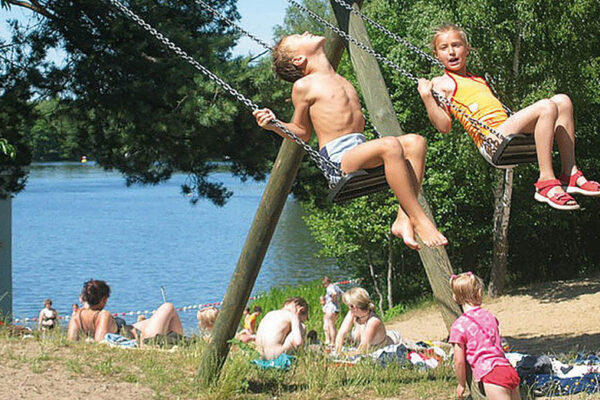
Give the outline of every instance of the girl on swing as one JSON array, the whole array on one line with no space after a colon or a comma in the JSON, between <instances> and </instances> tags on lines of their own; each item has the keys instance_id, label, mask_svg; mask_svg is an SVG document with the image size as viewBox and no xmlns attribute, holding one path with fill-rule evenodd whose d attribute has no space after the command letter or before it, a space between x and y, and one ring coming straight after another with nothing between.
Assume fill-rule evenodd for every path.
<instances>
[{"instance_id":1,"label":"girl on swing","mask_svg":"<svg viewBox=\"0 0 600 400\"><path fill-rule=\"evenodd\" d=\"M559 94L547 99L543 99L517 112L509 117L503 108L502 104L494 95L484 79L474 76L467 71L467 57L470 51L470 46L465 32L456 25L447 24L437 28L431 43L435 55L446 69L444 74L431 80L419 79L418 89L427 110L429 120L441 134L450 132L452 124L451 113L460 121L474 141L480 152L487 161L491 163L491 156L487 153L482 144L486 136L495 139L490 133L471 124L464 115L443 105L438 104L432 94L432 90L438 91L468 115L506 136L514 133L534 134L540 173L538 181L534 184L536 191L534 197L537 201L546 203L555 209L564 210L576 210L580 207L570 193L592 196L600 196L600 184L586 179L581 171L577 168L575 160L575 132L572 102L566 94ZM554 140L557 142L561 158L562 172L557 180L552 165L552 151Z\"/></svg>"}]
</instances>

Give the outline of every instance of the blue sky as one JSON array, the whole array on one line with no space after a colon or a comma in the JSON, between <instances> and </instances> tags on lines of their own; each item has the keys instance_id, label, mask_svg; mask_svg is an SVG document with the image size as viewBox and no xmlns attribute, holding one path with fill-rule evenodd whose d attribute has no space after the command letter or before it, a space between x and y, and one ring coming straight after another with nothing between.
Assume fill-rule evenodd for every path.
<instances>
[{"instance_id":1,"label":"blue sky","mask_svg":"<svg viewBox=\"0 0 600 400\"><path fill-rule=\"evenodd\" d=\"M272 32L275 25L282 23L288 3L284 0L238 0L238 9L242 18L239 23L243 28L269 43L272 43ZM11 7L10 12L4 9L0 9L0 38L7 41L10 37L9 27L5 20L12 19L17 19L23 24L28 23L31 19L33 13L20 7ZM233 55L240 55L257 54L263 51L263 48L246 37L242 37L237 45L233 50ZM62 57L60 53L50 54L51 59L59 62Z\"/></svg>"}]
</instances>

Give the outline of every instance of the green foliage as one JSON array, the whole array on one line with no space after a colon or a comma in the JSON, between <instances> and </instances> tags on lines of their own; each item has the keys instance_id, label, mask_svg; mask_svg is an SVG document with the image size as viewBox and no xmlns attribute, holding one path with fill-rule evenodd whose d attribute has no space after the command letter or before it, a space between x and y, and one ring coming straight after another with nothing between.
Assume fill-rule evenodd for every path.
<instances>
[{"instance_id":1,"label":"green foliage","mask_svg":"<svg viewBox=\"0 0 600 400\"><path fill-rule=\"evenodd\" d=\"M3 138L0 138L0 152L9 157L9 158L13 158L16 156L16 152L13 146L9 144L7 140Z\"/></svg>"},{"instance_id":2,"label":"green foliage","mask_svg":"<svg viewBox=\"0 0 600 400\"><path fill-rule=\"evenodd\" d=\"M593 0L573 0L558 3L547 0L519 0L512 2L489 0L478 2L407 0L400 1L374 0L366 3L363 12L427 52L434 28L445 22L456 22L468 32L473 48L470 58L470 71L490 78L501 99L512 108L517 110L556 93L567 93L573 100L576 112L578 166L592 178L600 166L597 130L600 112L600 24L595 16L600 12L600 3ZM428 138L427 172L423 186L439 227L451 242L447 249L455 270L472 270L487 278L491 266L493 193L498 172L492 168L477 154L471 141L457 123L448 137L434 132L414 84L385 65L381 65L398 118L406 131L422 134ZM340 266L354 276L363 277L365 285L374 283L367 265L373 265L376 283L385 291L388 259L393 259L393 291L395 303L421 296L429 290L425 275L417 255L387 233L395 214L392 196L380 195L333 207L322 204L327 192L321 178L308 168L300 173L300 186L295 192L301 195L309 212L307 223L315 239L324 246L323 254L336 257ZM600 229L597 223L600 207L598 202L588 198L579 199L586 211L578 213L561 213L533 201L533 185L537 178L537 166L524 166L516 169L510 230L509 279L522 283L557 278L566 278L598 270ZM428 78L441 74L440 70L367 24L373 47L407 70ZM346 55L337 70L358 88L349 59ZM310 18L295 12L287 14L295 22L286 24L289 30L297 26L310 27ZM326 9L328 1L321 0L319 5L313 2L312 9Z\"/></svg>"},{"instance_id":3,"label":"green foliage","mask_svg":"<svg viewBox=\"0 0 600 400\"><path fill-rule=\"evenodd\" d=\"M208 197L217 204L223 204L232 193L220 183L211 181L208 176L215 168L212 160L228 159L231 163L233 172L243 178L263 179L276 150L277 142L269 139L255 124L249 110L191 66L172 53L140 27L104 2L87 1L50 1L43 4L44 12L52 14L54 18L42 19L29 32L14 24L14 36L11 45L38 62L37 68L25 75L29 63L6 63L5 68L16 68L11 76L23 76L24 90L28 92L18 98L24 102L32 100L32 93L36 91L35 101L25 105L41 115L12 113L22 116L32 128L19 127L20 140L10 140L18 149L19 143L28 150L34 145L36 160L72 158L82 151L105 167L119 169L126 177L126 183L156 184L168 179L176 170L190 175L188 189L197 197ZM155 3L147 0L128 1L129 7L193 57L237 88L251 96L259 91L244 59L233 59L229 51L238 38L229 27L214 19L193 1ZM60 47L67 55L64 65L58 66L44 61L48 48ZM212 0L211 4L233 19L239 18L233 0Z\"/></svg>"},{"instance_id":4,"label":"green foliage","mask_svg":"<svg viewBox=\"0 0 600 400\"><path fill-rule=\"evenodd\" d=\"M306 31L319 35L323 35L327 33L326 28L311 18L306 18L304 14L297 8L291 5L289 5L286 10L284 20L282 25L276 25L273 31L274 32L274 36L277 40L285 35L297 33L301 34ZM318 0L301 0L299 3L328 20L332 20L333 16L333 12L328 1Z\"/></svg>"}]
</instances>

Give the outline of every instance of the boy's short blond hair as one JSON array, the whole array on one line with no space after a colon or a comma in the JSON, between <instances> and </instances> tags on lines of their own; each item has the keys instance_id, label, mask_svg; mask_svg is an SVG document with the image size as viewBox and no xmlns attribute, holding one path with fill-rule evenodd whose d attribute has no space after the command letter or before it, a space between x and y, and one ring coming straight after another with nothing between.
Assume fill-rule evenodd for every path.
<instances>
[{"instance_id":1,"label":"boy's short blond hair","mask_svg":"<svg viewBox=\"0 0 600 400\"><path fill-rule=\"evenodd\" d=\"M372 311L375 307L370 298L369 294L365 289L358 287L354 287L345 292L342 297L344 303L349 306L354 306L362 310L368 310Z\"/></svg>"},{"instance_id":2,"label":"boy's short blond hair","mask_svg":"<svg viewBox=\"0 0 600 400\"><path fill-rule=\"evenodd\" d=\"M288 36L283 36L274 47L272 53L273 69L276 75L285 81L293 83L304 76L303 69L293 64L292 60L294 56L289 49L285 47L285 42Z\"/></svg>"},{"instance_id":3,"label":"boy's short blond hair","mask_svg":"<svg viewBox=\"0 0 600 400\"><path fill-rule=\"evenodd\" d=\"M216 307L208 307L198 311L197 314L198 325L200 329L209 329L213 327L217 318L219 311Z\"/></svg>"},{"instance_id":4,"label":"boy's short blond hair","mask_svg":"<svg viewBox=\"0 0 600 400\"><path fill-rule=\"evenodd\" d=\"M460 305L468 304L478 306L482 304L483 290L483 280L471 272L466 272L458 275L453 275L450 279L450 283L455 301Z\"/></svg>"},{"instance_id":5,"label":"boy's short blond hair","mask_svg":"<svg viewBox=\"0 0 600 400\"><path fill-rule=\"evenodd\" d=\"M439 36L444 33L452 31L458 32L460 36L466 47L470 49L471 48L466 32L462 28L455 24L447 23L440 26L434 30L434 34L431 41L430 45L433 52L436 53L436 43Z\"/></svg>"}]
</instances>

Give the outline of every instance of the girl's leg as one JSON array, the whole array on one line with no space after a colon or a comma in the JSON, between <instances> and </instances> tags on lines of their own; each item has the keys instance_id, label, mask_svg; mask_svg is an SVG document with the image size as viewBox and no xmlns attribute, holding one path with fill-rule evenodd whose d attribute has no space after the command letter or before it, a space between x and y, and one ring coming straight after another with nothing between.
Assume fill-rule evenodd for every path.
<instances>
[{"instance_id":1,"label":"girl's leg","mask_svg":"<svg viewBox=\"0 0 600 400\"><path fill-rule=\"evenodd\" d=\"M563 180L573 175L578 172L575 157L575 125L573 115L573 106L570 98L566 95L562 94L554 95L550 100L557 104L559 114L555 128L555 135L559 150L561 159ZM583 176L579 176L576 181L576 185L581 188L588 180ZM598 191L593 186L583 189L589 191L586 195L597 195Z\"/></svg>"},{"instance_id":2,"label":"girl's leg","mask_svg":"<svg viewBox=\"0 0 600 400\"><path fill-rule=\"evenodd\" d=\"M557 104L553 100L545 99L537 102L521 110L514 114L498 128L498 131L504 135L508 135L516 133L533 133L535 136L537 155L540 172L538 181L543 181L556 179L552 164L552 152L556 126L559 119L559 112ZM563 193L564 191L561 186L555 186L546 193L546 197L551 197L558 193ZM567 205L576 205L577 203L572 199L567 202Z\"/></svg>"},{"instance_id":3,"label":"girl's leg","mask_svg":"<svg viewBox=\"0 0 600 400\"><path fill-rule=\"evenodd\" d=\"M183 335L184 331L179 317L172 303L165 303L160 306L150 318L133 324L133 326L142 332L140 340L152 338L159 334L164 335L170 332L174 332Z\"/></svg>"},{"instance_id":4,"label":"girl's leg","mask_svg":"<svg viewBox=\"0 0 600 400\"><path fill-rule=\"evenodd\" d=\"M327 315L329 322L328 327L329 333L330 343L335 343L336 332L336 328L335 323L336 323L337 315L336 313L330 313Z\"/></svg>"},{"instance_id":5,"label":"girl's leg","mask_svg":"<svg viewBox=\"0 0 600 400\"><path fill-rule=\"evenodd\" d=\"M540 175L539 180L545 180L556 179L552 165L552 151L553 147L555 126L558 118L558 108L553 101L546 99L537 102L521 110L514 114L497 129L504 135L508 135L516 133L533 133L535 137L537 154L540 171Z\"/></svg>"},{"instance_id":6,"label":"girl's leg","mask_svg":"<svg viewBox=\"0 0 600 400\"><path fill-rule=\"evenodd\" d=\"M447 239L439 232L428 218L420 205L414 192L414 185L411 181L411 174L406 162L403 148L396 137L385 137L366 142L348 151L342 160L342 171L351 172L363 168L374 168L384 163L387 182L398 200L400 205L409 217L415 231L426 245L431 247L447 244Z\"/></svg>"},{"instance_id":7,"label":"girl's leg","mask_svg":"<svg viewBox=\"0 0 600 400\"><path fill-rule=\"evenodd\" d=\"M325 339L325 344L329 344L333 343L329 336L329 325L328 327L329 322L327 317L327 313L325 313L323 317L323 327Z\"/></svg>"},{"instance_id":8,"label":"girl's leg","mask_svg":"<svg viewBox=\"0 0 600 400\"><path fill-rule=\"evenodd\" d=\"M556 104L558 111L558 117L555 124L555 138L558 146L561 159L562 171L562 175L570 176L577 171L575 161L575 130L573 114L573 106L569 96L562 94L558 94L549 99Z\"/></svg>"},{"instance_id":9,"label":"girl's leg","mask_svg":"<svg viewBox=\"0 0 600 400\"><path fill-rule=\"evenodd\" d=\"M486 399L493 400L512 400L512 391L509 389L501 386L488 383L484 383L484 387L486 396Z\"/></svg>"},{"instance_id":10,"label":"girl's leg","mask_svg":"<svg viewBox=\"0 0 600 400\"><path fill-rule=\"evenodd\" d=\"M521 400L520 392L519 387L517 387L511 391L511 400Z\"/></svg>"}]
</instances>

